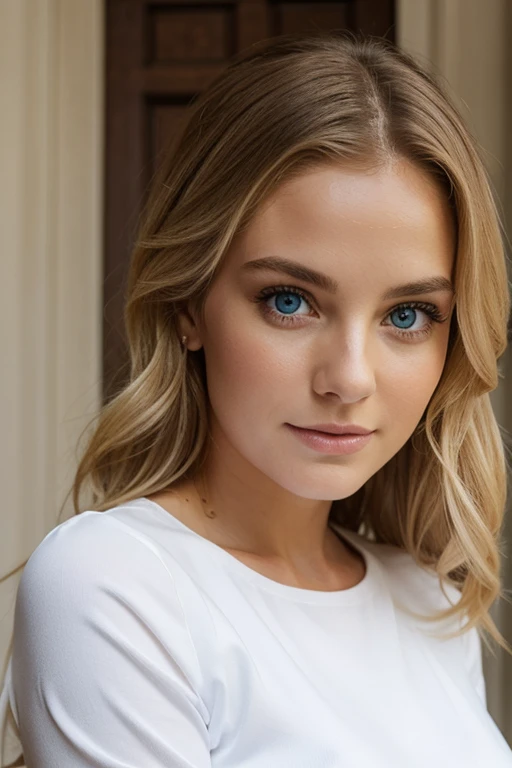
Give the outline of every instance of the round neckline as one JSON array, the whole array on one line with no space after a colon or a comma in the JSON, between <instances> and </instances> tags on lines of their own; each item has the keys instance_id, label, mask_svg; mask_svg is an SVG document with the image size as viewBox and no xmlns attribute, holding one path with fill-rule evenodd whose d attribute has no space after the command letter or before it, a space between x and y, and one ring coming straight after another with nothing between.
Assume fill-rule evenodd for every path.
<instances>
[{"instance_id":1,"label":"round neckline","mask_svg":"<svg viewBox=\"0 0 512 768\"><path fill-rule=\"evenodd\" d=\"M125 504L137 506L141 504L154 512L160 520L165 520L171 527L187 534L199 541L208 549L210 553L231 570L254 585L268 592L297 601L325 605L357 602L373 594L376 581L374 577L378 566L375 556L361 544L361 538L356 532L348 530L336 523L331 522L330 527L345 544L353 546L360 554L365 563L365 574L359 583L346 589L330 591L307 589L284 584L268 577L255 570L215 543L193 530L158 503L146 497L140 497Z\"/></svg>"}]
</instances>

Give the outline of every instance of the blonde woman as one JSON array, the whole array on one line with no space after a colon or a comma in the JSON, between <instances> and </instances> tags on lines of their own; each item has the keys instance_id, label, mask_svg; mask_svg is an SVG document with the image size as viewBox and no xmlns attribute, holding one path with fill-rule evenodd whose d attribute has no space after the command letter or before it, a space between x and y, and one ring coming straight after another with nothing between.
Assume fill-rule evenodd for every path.
<instances>
[{"instance_id":1,"label":"blonde woman","mask_svg":"<svg viewBox=\"0 0 512 768\"><path fill-rule=\"evenodd\" d=\"M438 84L406 55L382 40L334 34L275 38L240 54L196 102L186 128L155 185L131 263L125 318L131 357L131 380L102 411L78 470L73 492L77 515L52 529L27 562L17 596L12 654L3 688L28 768L399 768L512 766L512 752L487 710L481 655L483 631L510 652L488 612L502 592L500 580L501 528L506 496L506 450L488 398L497 385L510 307L505 258L497 213L475 142ZM83 510L78 497L88 485L94 505Z\"/></svg>"}]
</instances>

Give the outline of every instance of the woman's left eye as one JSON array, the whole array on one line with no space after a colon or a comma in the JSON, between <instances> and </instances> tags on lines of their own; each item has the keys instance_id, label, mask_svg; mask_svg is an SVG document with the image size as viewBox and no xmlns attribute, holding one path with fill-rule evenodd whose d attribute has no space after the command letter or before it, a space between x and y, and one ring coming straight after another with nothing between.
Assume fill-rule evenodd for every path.
<instances>
[{"instance_id":1,"label":"woman's left eye","mask_svg":"<svg viewBox=\"0 0 512 768\"><path fill-rule=\"evenodd\" d=\"M262 311L281 325L293 325L302 322L297 318L310 316L311 312L294 314L304 301L310 307L313 301L303 290L290 286L276 286L263 289L254 299L261 307ZM412 337L430 335L434 322L441 323L448 319L442 315L438 307L434 304L419 302L412 302L399 305L391 310L387 316L400 325L392 325L399 336ZM411 330L415 324L418 316L418 310L427 317L427 322L422 327ZM269 302L275 298L274 307L269 306Z\"/></svg>"}]
</instances>

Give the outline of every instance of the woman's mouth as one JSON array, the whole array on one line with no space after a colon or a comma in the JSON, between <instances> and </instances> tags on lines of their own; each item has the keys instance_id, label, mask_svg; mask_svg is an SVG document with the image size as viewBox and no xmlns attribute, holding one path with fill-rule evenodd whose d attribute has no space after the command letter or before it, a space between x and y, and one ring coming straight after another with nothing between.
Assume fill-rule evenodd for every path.
<instances>
[{"instance_id":1,"label":"woman's mouth","mask_svg":"<svg viewBox=\"0 0 512 768\"><path fill-rule=\"evenodd\" d=\"M319 431L306 429L297 427L290 424L285 424L290 430L302 443L318 452L326 454L343 455L355 453L365 447L370 441L374 432L364 435L347 434L341 435L337 435Z\"/></svg>"}]
</instances>

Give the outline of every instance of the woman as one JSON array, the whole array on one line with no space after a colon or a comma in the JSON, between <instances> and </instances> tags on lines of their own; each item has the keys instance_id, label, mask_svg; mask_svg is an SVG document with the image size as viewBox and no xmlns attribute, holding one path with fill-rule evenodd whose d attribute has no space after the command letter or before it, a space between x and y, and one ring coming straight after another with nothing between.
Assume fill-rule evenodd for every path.
<instances>
[{"instance_id":1,"label":"woman","mask_svg":"<svg viewBox=\"0 0 512 768\"><path fill-rule=\"evenodd\" d=\"M384 41L335 34L279 38L240 54L198 100L180 140L155 185L131 265L125 316L132 364L129 384L102 411L73 485L76 516L53 529L33 553L24 571L17 596L13 648L5 687L28 767L246 768L484 766L512 766L512 752L487 711L480 642L483 630L509 651L488 612L502 594L498 567L507 475L504 446L488 397L498 382L497 360L504 351L510 303L500 228L487 179L473 140L439 86L413 60ZM85 483L93 489L93 506L82 512L78 496Z\"/></svg>"}]
</instances>

